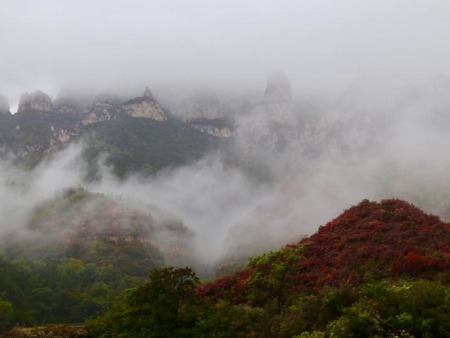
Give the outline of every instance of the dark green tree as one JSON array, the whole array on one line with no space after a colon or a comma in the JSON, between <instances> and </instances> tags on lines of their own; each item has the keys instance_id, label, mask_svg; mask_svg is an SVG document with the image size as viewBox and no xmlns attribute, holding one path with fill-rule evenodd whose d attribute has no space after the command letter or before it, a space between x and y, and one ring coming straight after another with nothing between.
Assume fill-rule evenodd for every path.
<instances>
[{"instance_id":1,"label":"dark green tree","mask_svg":"<svg viewBox=\"0 0 450 338\"><path fill-rule=\"evenodd\" d=\"M277 312L281 313L282 308L286 304L290 289L293 285L290 279L290 273L296 268L301 257L301 253L304 247L303 245L292 247L286 247L280 250L270 252L251 259L250 257L248 266L252 270L248 282L252 289L250 297L253 303L257 305L265 305L270 300L275 300Z\"/></svg>"},{"instance_id":2,"label":"dark green tree","mask_svg":"<svg viewBox=\"0 0 450 338\"><path fill-rule=\"evenodd\" d=\"M137 336L157 337L162 337L173 335L181 330L186 330L191 327L195 327L196 315L195 309L198 302L198 298L196 294L196 289L199 284L199 280L194 271L189 268L167 267L169 268L156 269L151 272L148 280L132 290L128 298L129 310L124 321L126 327L128 322L131 327L127 327L127 331L133 330Z\"/></svg>"}]
</instances>

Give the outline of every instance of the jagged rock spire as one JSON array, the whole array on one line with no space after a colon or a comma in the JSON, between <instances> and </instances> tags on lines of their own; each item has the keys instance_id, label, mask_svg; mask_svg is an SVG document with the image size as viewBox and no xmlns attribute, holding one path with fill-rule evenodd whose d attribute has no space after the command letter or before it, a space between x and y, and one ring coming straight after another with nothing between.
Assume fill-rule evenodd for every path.
<instances>
[{"instance_id":1,"label":"jagged rock spire","mask_svg":"<svg viewBox=\"0 0 450 338\"><path fill-rule=\"evenodd\" d=\"M288 79L285 74L280 71L274 71L270 73L269 72L266 90L263 99L261 112L265 117L265 122L269 124L275 124L293 127L296 125L296 120L294 115L294 111L290 84Z\"/></svg>"},{"instance_id":2,"label":"jagged rock spire","mask_svg":"<svg viewBox=\"0 0 450 338\"><path fill-rule=\"evenodd\" d=\"M165 121L169 119L169 115L161 105L154 99L150 89L146 87L142 97L137 97L133 99L127 101L122 104L122 112L132 117L146 118L155 120L160 121Z\"/></svg>"},{"instance_id":3,"label":"jagged rock spire","mask_svg":"<svg viewBox=\"0 0 450 338\"><path fill-rule=\"evenodd\" d=\"M149 87L145 87L145 88L144 92L143 97L151 99L154 99L151 91Z\"/></svg>"}]
</instances>

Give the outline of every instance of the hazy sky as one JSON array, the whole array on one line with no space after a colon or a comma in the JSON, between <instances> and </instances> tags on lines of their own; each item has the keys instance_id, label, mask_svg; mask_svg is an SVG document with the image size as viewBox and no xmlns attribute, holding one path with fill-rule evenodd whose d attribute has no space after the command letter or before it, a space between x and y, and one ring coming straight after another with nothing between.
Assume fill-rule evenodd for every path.
<instances>
[{"instance_id":1,"label":"hazy sky","mask_svg":"<svg viewBox=\"0 0 450 338\"><path fill-rule=\"evenodd\" d=\"M21 92L41 89L54 96L62 86L75 85L97 90L101 88L135 88L148 84L157 92L159 87L196 85L226 87L263 88L268 70L282 69L291 80L294 91L334 90L340 91L359 75L369 73L386 74L409 81L424 81L438 73L450 74L450 1L376 0L335 1L231 0L128 0L0 0L0 92L9 96L13 106Z\"/></svg>"}]
</instances>

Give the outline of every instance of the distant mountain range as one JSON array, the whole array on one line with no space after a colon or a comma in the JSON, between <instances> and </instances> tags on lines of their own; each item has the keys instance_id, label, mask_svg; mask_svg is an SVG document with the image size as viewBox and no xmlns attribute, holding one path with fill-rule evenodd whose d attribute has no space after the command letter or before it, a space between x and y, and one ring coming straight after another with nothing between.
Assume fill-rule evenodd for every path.
<instances>
[{"instance_id":1,"label":"distant mountain range","mask_svg":"<svg viewBox=\"0 0 450 338\"><path fill-rule=\"evenodd\" d=\"M85 157L92 166L100 154L106 154L106 164L111 166L115 174L120 177L139 172L145 175L154 173L163 168L179 166L197 160L221 144L239 143L234 149L251 156L273 151L277 152L292 143L307 157L317 157L324 153L351 156L369 153L385 146L383 142L397 134L397 129L404 121L413 122L439 132L450 130L450 80L444 76L439 76L424 86L396 92L387 86L362 79L354 82L332 106L317 108L294 104L288 78L279 71L269 74L266 90L259 103L234 105L212 98L193 98L177 111L177 117L162 106L147 87L141 96L125 100L109 94L98 94L90 104L84 100L68 96L53 100L46 94L40 91L21 95L17 113L11 115L7 99L0 95L0 157L13 157L18 162L32 168L48 155L74 142L84 141Z\"/></svg>"},{"instance_id":2,"label":"distant mountain range","mask_svg":"<svg viewBox=\"0 0 450 338\"><path fill-rule=\"evenodd\" d=\"M162 168L187 164L200 158L217 145L217 138L199 131L173 116L158 103L147 88L142 96L123 102L119 101L108 95L98 95L89 107L84 107L75 100L59 100L53 103L48 95L38 91L32 94L22 94L17 114L11 114L4 109L0 116L0 155L13 157L17 162L32 168L45 157L61 149L74 142L84 141L84 157L92 166L91 175L95 170L95 161L101 153L107 154L106 164L112 166L114 173L121 177L134 172L145 174L151 174Z\"/></svg>"}]
</instances>

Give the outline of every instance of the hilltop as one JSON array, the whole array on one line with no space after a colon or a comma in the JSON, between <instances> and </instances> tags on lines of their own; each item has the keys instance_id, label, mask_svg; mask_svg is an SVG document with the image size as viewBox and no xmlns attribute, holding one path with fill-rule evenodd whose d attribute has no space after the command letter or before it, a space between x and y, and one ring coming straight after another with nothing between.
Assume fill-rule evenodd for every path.
<instances>
[{"instance_id":1,"label":"hilltop","mask_svg":"<svg viewBox=\"0 0 450 338\"><path fill-rule=\"evenodd\" d=\"M224 298L234 302L245 302L250 291L248 282L255 271L276 269L275 264L287 264L286 269L287 278L285 287L297 292L304 291L318 290L326 286L335 286L347 283L351 285L359 285L372 279L394 279L402 277L413 277L434 278L436 273L448 271L450 264L450 226L442 221L436 216L427 214L410 203L400 200L391 199L379 202L363 201L347 210L330 222L320 228L315 234L272 254L272 260L261 264L255 263L248 268L231 276L224 277L201 287L202 295L216 299ZM237 299L229 298L230 290L240 295Z\"/></svg>"},{"instance_id":2,"label":"hilltop","mask_svg":"<svg viewBox=\"0 0 450 338\"><path fill-rule=\"evenodd\" d=\"M4 250L6 256L13 259L24 258L31 260L63 260L68 258L79 259L86 263L101 266L115 265L123 274L144 277L148 270L168 264L174 264L181 259L192 260L191 242L195 234L184 226L181 220L155 207L144 205L137 207L123 199L98 193L93 193L79 186L68 188L56 193L55 197L42 201L32 211L26 228L27 236L18 234L13 231L8 235Z\"/></svg>"}]
</instances>

